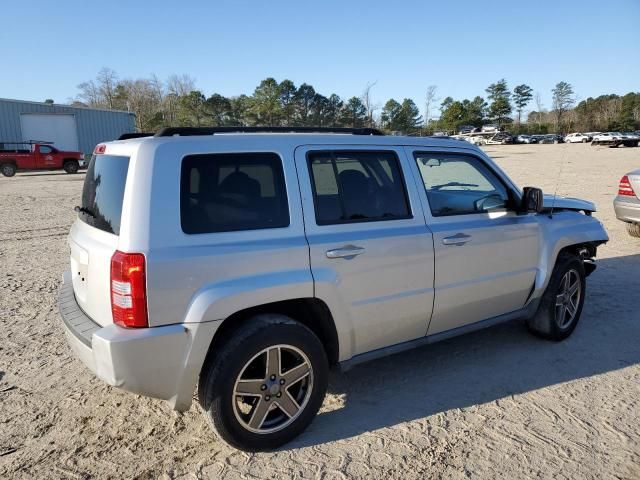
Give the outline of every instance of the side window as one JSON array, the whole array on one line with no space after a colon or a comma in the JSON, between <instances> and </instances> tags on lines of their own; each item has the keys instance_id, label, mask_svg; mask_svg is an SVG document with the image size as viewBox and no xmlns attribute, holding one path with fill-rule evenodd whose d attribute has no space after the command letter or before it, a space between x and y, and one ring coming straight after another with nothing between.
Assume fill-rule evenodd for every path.
<instances>
[{"instance_id":1,"label":"side window","mask_svg":"<svg viewBox=\"0 0 640 480\"><path fill-rule=\"evenodd\" d=\"M398 160L394 152L351 151L309 152L308 161L312 182L316 220L319 225L411 218L405 187Z\"/></svg>"},{"instance_id":2,"label":"side window","mask_svg":"<svg viewBox=\"0 0 640 480\"><path fill-rule=\"evenodd\" d=\"M38 148L40 148L40 153L43 154L49 154L52 152L52 148L48 146L42 145Z\"/></svg>"},{"instance_id":3,"label":"side window","mask_svg":"<svg viewBox=\"0 0 640 480\"><path fill-rule=\"evenodd\" d=\"M181 182L181 220L182 230L188 234L207 233L285 227L289 225L288 203L281 158L273 153L243 153L239 154L211 154L186 156L182 161Z\"/></svg>"},{"instance_id":4,"label":"side window","mask_svg":"<svg viewBox=\"0 0 640 480\"><path fill-rule=\"evenodd\" d=\"M430 207L433 216L443 216L481 213L507 208L509 197L506 187L481 160L471 156L451 154L425 153L416 152L414 155L424 184Z\"/></svg>"}]
</instances>

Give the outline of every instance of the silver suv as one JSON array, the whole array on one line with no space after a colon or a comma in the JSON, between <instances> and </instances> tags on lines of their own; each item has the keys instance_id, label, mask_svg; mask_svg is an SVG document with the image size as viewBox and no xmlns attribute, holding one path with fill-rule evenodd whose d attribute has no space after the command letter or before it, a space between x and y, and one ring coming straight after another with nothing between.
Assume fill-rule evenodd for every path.
<instances>
[{"instance_id":1,"label":"silver suv","mask_svg":"<svg viewBox=\"0 0 640 480\"><path fill-rule=\"evenodd\" d=\"M77 218L70 231L71 269L65 273L58 303L70 345L83 362L106 383L139 394L166 400L177 410L189 409L195 387L203 412L225 442L245 450L272 449L296 437L309 425L324 400L330 366L346 367L512 319L522 318L533 333L555 341L568 337L577 325L585 297L585 277L595 269L596 247L609 239L590 202L566 198L544 199L539 188L520 189L481 150L468 143L446 138L384 136L371 129L271 129L227 128L199 129L168 128L151 137L109 142L97 146L86 176Z\"/></svg>"}]
</instances>

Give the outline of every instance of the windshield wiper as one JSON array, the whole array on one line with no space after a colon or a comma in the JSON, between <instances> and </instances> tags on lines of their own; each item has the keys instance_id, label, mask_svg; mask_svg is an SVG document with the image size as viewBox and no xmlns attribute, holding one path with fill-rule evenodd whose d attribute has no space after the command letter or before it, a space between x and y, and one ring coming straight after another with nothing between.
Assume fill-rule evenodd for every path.
<instances>
[{"instance_id":1,"label":"windshield wiper","mask_svg":"<svg viewBox=\"0 0 640 480\"><path fill-rule=\"evenodd\" d=\"M74 211L80 213L84 213L94 218L96 218L96 217L95 213L85 207L75 206L74 209Z\"/></svg>"}]
</instances>

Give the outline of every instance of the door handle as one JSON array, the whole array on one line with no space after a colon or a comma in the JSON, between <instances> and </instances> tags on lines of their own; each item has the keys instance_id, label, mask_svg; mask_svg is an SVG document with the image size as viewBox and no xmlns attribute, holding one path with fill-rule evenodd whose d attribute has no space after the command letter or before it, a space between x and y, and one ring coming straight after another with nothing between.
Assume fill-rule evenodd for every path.
<instances>
[{"instance_id":1,"label":"door handle","mask_svg":"<svg viewBox=\"0 0 640 480\"><path fill-rule=\"evenodd\" d=\"M328 250L326 253L327 258L333 259L336 258L349 258L357 256L362 254L366 252L365 248L352 245L347 245L340 248Z\"/></svg>"},{"instance_id":2,"label":"door handle","mask_svg":"<svg viewBox=\"0 0 640 480\"><path fill-rule=\"evenodd\" d=\"M448 237L443 238L442 243L445 245L452 245L461 246L470 241L472 237L463 233L458 233L458 234Z\"/></svg>"}]
</instances>

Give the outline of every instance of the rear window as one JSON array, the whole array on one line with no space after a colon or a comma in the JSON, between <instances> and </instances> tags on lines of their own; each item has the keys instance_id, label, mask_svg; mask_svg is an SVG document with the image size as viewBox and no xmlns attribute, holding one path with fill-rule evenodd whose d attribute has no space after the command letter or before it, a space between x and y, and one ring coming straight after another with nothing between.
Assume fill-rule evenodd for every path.
<instances>
[{"instance_id":1,"label":"rear window","mask_svg":"<svg viewBox=\"0 0 640 480\"><path fill-rule=\"evenodd\" d=\"M242 153L240 154L211 154L187 156L183 159L181 173L181 220L182 230L188 234L208 233L285 227L289 226L289 214L283 169L280 157L273 153Z\"/></svg>"},{"instance_id":2,"label":"rear window","mask_svg":"<svg viewBox=\"0 0 640 480\"><path fill-rule=\"evenodd\" d=\"M397 157L394 152L386 151L379 152L371 151L327 151L325 152L309 152L308 159L312 178L316 223L322 225L371 221L393 220L411 218L405 187Z\"/></svg>"},{"instance_id":3,"label":"rear window","mask_svg":"<svg viewBox=\"0 0 640 480\"><path fill-rule=\"evenodd\" d=\"M82 208L79 213L81 220L94 227L119 236L124 193L130 157L109 155L94 155L90 162L85 179L82 195Z\"/></svg>"}]
</instances>

